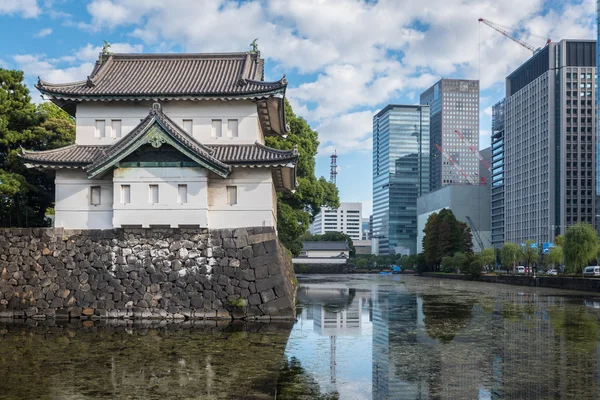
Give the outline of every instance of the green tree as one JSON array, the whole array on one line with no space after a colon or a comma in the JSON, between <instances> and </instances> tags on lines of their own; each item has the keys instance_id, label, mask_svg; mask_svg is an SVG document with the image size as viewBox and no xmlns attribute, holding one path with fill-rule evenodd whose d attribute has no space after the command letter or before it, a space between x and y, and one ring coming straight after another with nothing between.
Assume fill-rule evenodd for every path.
<instances>
[{"instance_id":1,"label":"green tree","mask_svg":"<svg viewBox=\"0 0 600 400\"><path fill-rule=\"evenodd\" d=\"M350 250L350 256L354 256L356 254L352 239L349 235L339 232L335 231L331 231L325 233L321 235L311 235L307 240L318 241L346 241ZM302 238L306 237L304 234Z\"/></svg>"},{"instance_id":2,"label":"green tree","mask_svg":"<svg viewBox=\"0 0 600 400\"><path fill-rule=\"evenodd\" d=\"M555 237L555 239L554 243L559 246L564 247L564 242L565 238L564 235L559 235Z\"/></svg>"},{"instance_id":3,"label":"green tree","mask_svg":"<svg viewBox=\"0 0 600 400\"><path fill-rule=\"evenodd\" d=\"M560 245L555 245L555 246L549 249L548 253L544 256L544 260L547 265L550 266L554 267L563 263L564 263L564 254L563 249Z\"/></svg>"},{"instance_id":4,"label":"green tree","mask_svg":"<svg viewBox=\"0 0 600 400\"><path fill-rule=\"evenodd\" d=\"M522 248L518 244L511 242L506 242L502 247L500 253L500 257L502 265L503 265L510 270L514 269L516 263L521 260L522 254Z\"/></svg>"},{"instance_id":5,"label":"green tree","mask_svg":"<svg viewBox=\"0 0 600 400\"><path fill-rule=\"evenodd\" d=\"M277 221L279 239L295 256L300 253L302 246L301 235L307 231L310 223L318 213L322 207L339 208L339 199L337 187L322 177L317 179L315 175L315 158L319 144L317 132L312 129L304 119L295 115L286 99L285 106L285 115L290 128L287 138L272 136L266 138L266 145L274 148L287 150L297 148L299 155L297 166L297 177L298 185L294 193L278 193Z\"/></svg>"},{"instance_id":6,"label":"green tree","mask_svg":"<svg viewBox=\"0 0 600 400\"><path fill-rule=\"evenodd\" d=\"M481 266L494 266L495 260L495 253L493 248L484 248L478 255L479 262Z\"/></svg>"},{"instance_id":7,"label":"green tree","mask_svg":"<svg viewBox=\"0 0 600 400\"><path fill-rule=\"evenodd\" d=\"M455 252L464 250L465 245L465 234L462 227L456 219L452 211L448 209L443 209L438 213L433 213L429 216L424 229L423 248L426 264L434 270L438 270L443 256L452 256Z\"/></svg>"},{"instance_id":8,"label":"green tree","mask_svg":"<svg viewBox=\"0 0 600 400\"><path fill-rule=\"evenodd\" d=\"M37 106L31 102L29 91L23 83L23 75L21 71L0 69L0 226L45 226L48 222L45 218L46 211L54 201L54 184L52 175L44 171L27 169L18 155L21 148L40 151L57 148L72 143L74 139L75 125L72 118L53 104L47 103Z\"/></svg>"},{"instance_id":9,"label":"green tree","mask_svg":"<svg viewBox=\"0 0 600 400\"><path fill-rule=\"evenodd\" d=\"M564 255L566 267L568 272L577 273L581 273L584 266L589 262L597 258L599 246L598 234L590 224L584 223L579 223L568 227L565 234L564 247Z\"/></svg>"},{"instance_id":10,"label":"green tree","mask_svg":"<svg viewBox=\"0 0 600 400\"><path fill-rule=\"evenodd\" d=\"M537 247L531 247L536 242L530 239L525 242L525 246L522 250L522 257L524 262L525 260L526 265L531 273L532 264L536 263L539 258L539 251Z\"/></svg>"},{"instance_id":11,"label":"green tree","mask_svg":"<svg viewBox=\"0 0 600 400\"><path fill-rule=\"evenodd\" d=\"M461 252L455 252L453 256L453 262L454 266L462 271L465 267L469 261L468 257L465 253Z\"/></svg>"},{"instance_id":12,"label":"green tree","mask_svg":"<svg viewBox=\"0 0 600 400\"><path fill-rule=\"evenodd\" d=\"M453 257L449 256L444 256L441 261L441 266L443 271L446 272L453 272L454 268L454 261Z\"/></svg>"},{"instance_id":13,"label":"green tree","mask_svg":"<svg viewBox=\"0 0 600 400\"><path fill-rule=\"evenodd\" d=\"M461 250L463 253L472 254L473 252L472 232L470 228L466 222L458 221L459 228L462 233L461 239Z\"/></svg>"},{"instance_id":14,"label":"green tree","mask_svg":"<svg viewBox=\"0 0 600 400\"><path fill-rule=\"evenodd\" d=\"M361 258L356 260L356 267L362 269L367 268L368 264L368 260L364 258Z\"/></svg>"}]
</instances>

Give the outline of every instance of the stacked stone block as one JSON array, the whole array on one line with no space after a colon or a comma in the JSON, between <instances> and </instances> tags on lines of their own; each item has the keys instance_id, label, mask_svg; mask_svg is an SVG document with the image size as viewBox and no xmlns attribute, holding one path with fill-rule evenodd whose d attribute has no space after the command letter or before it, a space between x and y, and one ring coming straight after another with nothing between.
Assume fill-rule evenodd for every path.
<instances>
[{"instance_id":1,"label":"stacked stone block","mask_svg":"<svg viewBox=\"0 0 600 400\"><path fill-rule=\"evenodd\" d=\"M291 259L279 243L274 228L258 228L232 230L182 229L132 229L65 231L58 229L0 229L0 317L65 318L173 318L178 319L191 318L255 319L262 320L295 318L295 281Z\"/></svg>"}]
</instances>

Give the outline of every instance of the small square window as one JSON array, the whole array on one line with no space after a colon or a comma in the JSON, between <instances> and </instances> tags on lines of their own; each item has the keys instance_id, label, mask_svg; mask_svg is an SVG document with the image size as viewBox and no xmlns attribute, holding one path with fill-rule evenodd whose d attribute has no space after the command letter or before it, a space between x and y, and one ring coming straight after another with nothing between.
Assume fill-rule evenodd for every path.
<instances>
[{"instance_id":1,"label":"small square window","mask_svg":"<svg viewBox=\"0 0 600 400\"><path fill-rule=\"evenodd\" d=\"M193 120L191 119L184 119L183 122L183 128L185 132L191 135L193 135Z\"/></svg>"},{"instance_id":2,"label":"small square window","mask_svg":"<svg viewBox=\"0 0 600 400\"><path fill-rule=\"evenodd\" d=\"M151 184L150 186L149 184L149 203L154 204L158 204L159 200L159 194L158 189L159 191L158 185Z\"/></svg>"},{"instance_id":3,"label":"small square window","mask_svg":"<svg viewBox=\"0 0 600 400\"><path fill-rule=\"evenodd\" d=\"M99 186L91 186L90 189L90 204L93 205L100 205L101 203L101 187Z\"/></svg>"},{"instance_id":4,"label":"small square window","mask_svg":"<svg viewBox=\"0 0 600 400\"><path fill-rule=\"evenodd\" d=\"M235 186L228 186L226 187L227 191L227 204L230 205L236 205L237 203L237 187Z\"/></svg>"},{"instance_id":5,"label":"small square window","mask_svg":"<svg viewBox=\"0 0 600 400\"><path fill-rule=\"evenodd\" d=\"M238 137L238 120L236 119L229 119L228 122L228 137Z\"/></svg>"},{"instance_id":6,"label":"small square window","mask_svg":"<svg viewBox=\"0 0 600 400\"><path fill-rule=\"evenodd\" d=\"M222 137L222 121L219 119L213 119L212 122L211 136L214 138L218 138Z\"/></svg>"},{"instance_id":7,"label":"small square window","mask_svg":"<svg viewBox=\"0 0 600 400\"><path fill-rule=\"evenodd\" d=\"M95 123L95 137L100 138L106 137L105 136L105 127L106 123L105 120L96 120Z\"/></svg>"},{"instance_id":8,"label":"small square window","mask_svg":"<svg viewBox=\"0 0 600 400\"><path fill-rule=\"evenodd\" d=\"M121 203L124 204L130 204L131 200L131 194L130 185L121 185Z\"/></svg>"},{"instance_id":9,"label":"small square window","mask_svg":"<svg viewBox=\"0 0 600 400\"><path fill-rule=\"evenodd\" d=\"M111 120L111 137L115 138L119 138L121 137L122 121L120 120Z\"/></svg>"},{"instance_id":10,"label":"small square window","mask_svg":"<svg viewBox=\"0 0 600 400\"><path fill-rule=\"evenodd\" d=\"M182 185L178 185L178 203L181 204L186 204L187 202L187 185L185 184L180 184Z\"/></svg>"}]
</instances>

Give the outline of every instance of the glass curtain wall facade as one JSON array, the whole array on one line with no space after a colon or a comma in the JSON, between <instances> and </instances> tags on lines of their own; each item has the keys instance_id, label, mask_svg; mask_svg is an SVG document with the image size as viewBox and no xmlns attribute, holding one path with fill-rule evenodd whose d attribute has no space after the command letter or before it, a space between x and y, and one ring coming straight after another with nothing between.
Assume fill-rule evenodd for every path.
<instances>
[{"instance_id":1,"label":"glass curtain wall facade","mask_svg":"<svg viewBox=\"0 0 600 400\"><path fill-rule=\"evenodd\" d=\"M597 173L600 171L600 135L598 131L598 121L600 121L600 108L597 103L596 104L596 133L595 131L596 139L596 190L595 194L596 200L595 219L597 232L600 232L600 174ZM600 0L597 0L597 31L596 54L596 81L600 71ZM600 97L600 91L596 82L596 102Z\"/></svg>"},{"instance_id":2,"label":"glass curtain wall facade","mask_svg":"<svg viewBox=\"0 0 600 400\"><path fill-rule=\"evenodd\" d=\"M430 113L429 106L409 105L389 105L376 115L373 120L373 238L376 242L379 254L416 254L417 226L417 198L429 192L430 132Z\"/></svg>"},{"instance_id":3,"label":"glass curtain wall facade","mask_svg":"<svg viewBox=\"0 0 600 400\"><path fill-rule=\"evenodd\" d=\"M479 157L471 148L479 150L479 80L450 79L442 79L420 95L420 104L430 106L431 118L431 159L430 190L434 191L448 184L479 184ZM441 153L437 146L441 148L447 157Z\"/></svg>"},{"instance_id":4,"label":"glass curtain wall facade","mask_svg":"<svg viewBox=\"0 0 600 400\"><path fill-rule=\"evenodd\" d=\"M502 247L504 240L504 108L505 102L504 99L492 106L492 161L491 159L492 173L491 204L491 240L494 247L498 248Z\"/></svg>"}]
</instances>

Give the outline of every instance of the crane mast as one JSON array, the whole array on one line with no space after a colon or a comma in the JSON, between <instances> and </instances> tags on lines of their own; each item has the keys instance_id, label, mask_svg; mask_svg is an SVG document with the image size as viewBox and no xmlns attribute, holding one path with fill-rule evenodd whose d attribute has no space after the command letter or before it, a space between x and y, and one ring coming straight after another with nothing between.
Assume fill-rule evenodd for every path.
<instances>
[{"instance_id":1,"label":"crane mast","mask_svg":"<svg viewBox=\"0 0 600 400\"><path fill-rule=\"evenodd\" d=\"M511 35L509 31L503 27L495 23L483 18L479 18L478 21L483 23L488 26L505 36L524 47L530 51L535 54L538 50L537 48L529 44L523 40L517 38ZM546 38L546 46L551 42L551 38Z\"/></svg>"}]
</instances>

